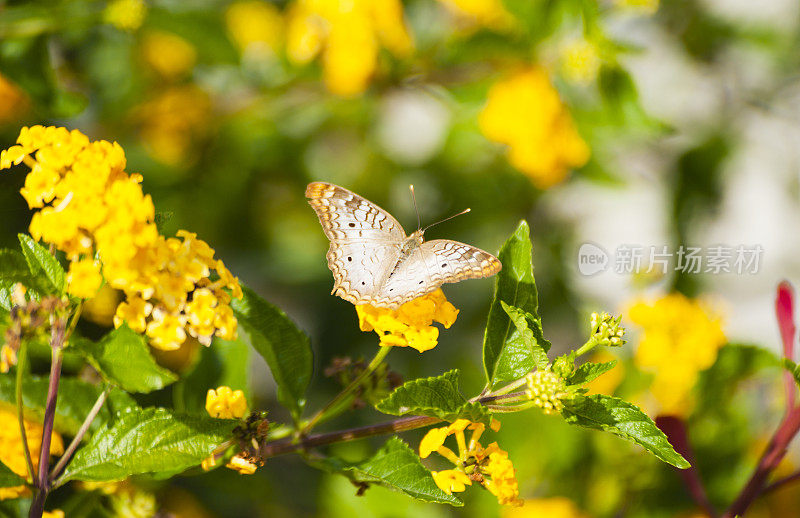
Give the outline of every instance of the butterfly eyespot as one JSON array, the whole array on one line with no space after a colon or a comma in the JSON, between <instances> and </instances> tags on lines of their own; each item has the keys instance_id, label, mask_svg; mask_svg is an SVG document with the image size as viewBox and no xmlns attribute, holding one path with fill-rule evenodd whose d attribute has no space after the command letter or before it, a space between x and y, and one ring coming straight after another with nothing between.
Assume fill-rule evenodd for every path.
<instances>
[{"instance_id":1,"label":"butterfly eyespot","mask_svg":"<svg viewBox=\"0 0 800 518\"><path fill-rule=\"evenodd\" d=\"M353 222L349 223L349 227L353 228L354 226L355 228L355 223L351 223Z\"/></svg>"},{"instance_id":2,"label":"butterfly eyespot","mask_svg":"<svg viewBox=\"0 0 800 518\"><path fill-rule=\"evenodd\" d=\"M365 285L365 282L363 281L360 283L363 285Z\"/></svg>"},{"instance_id":3,"label":"butterfly eyespot","mask_svg":"<svg viewBox=\"0 0 800 518\"><path fill-rule=\"evenodd\" d=\"M352 261L352 257L348 257L348 259L347 257L348 261Z\"/></svg>"}]
</instances>

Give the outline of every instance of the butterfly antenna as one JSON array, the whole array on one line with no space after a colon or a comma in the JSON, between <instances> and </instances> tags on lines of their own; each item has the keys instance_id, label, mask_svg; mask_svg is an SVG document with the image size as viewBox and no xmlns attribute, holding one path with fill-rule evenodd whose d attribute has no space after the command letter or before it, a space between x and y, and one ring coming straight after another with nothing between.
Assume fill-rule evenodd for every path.
<instances>
[{"instance_id":1,"label":"butterfly antenna","mask_svg":"<svg viewBox=\"0 0 800 518\"><path fill-rule=\"evenodd\" d=\"M427 226L423 229L423 233L433 226L447 221L452 219L456 217L467 213L471 211L471 210L472 209L468 208L458 213L437 222L431 224Z\"/></svg>"},{"instance_id":2,"label":"butterfly antenna","mask_svg":"<svg viewBox=\"0 0 800 518\"><path fill-rule=\"evenodd\" d=\"M416 201L415 197L415 193L413 184L410 184L409 187L412 197L412 199L415 210L417 216L418 224L418 230L419 230L421 226L420 215L418 210Z\"/></svg>"}]
</instances>

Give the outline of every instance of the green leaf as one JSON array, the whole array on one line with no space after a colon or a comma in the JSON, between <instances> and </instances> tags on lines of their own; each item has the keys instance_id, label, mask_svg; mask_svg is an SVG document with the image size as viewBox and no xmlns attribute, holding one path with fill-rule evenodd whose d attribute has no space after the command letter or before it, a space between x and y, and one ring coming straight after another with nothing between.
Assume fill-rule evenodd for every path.
<instances>
[{"instance_id":1,"label":"green leaf","mask_svg":"<svg viewBox=\"0 0 800 518\"><path fill-rule=\"evenodd\" d=\"M117 386L128 392L148 393L162 388L178 380L177 376L170 371L159 366L151 355L146 340L123 323L122 326L106 334L101 341L94 343L88 340L75 341L73 345L85 355L92 364L108 382Z\"/></svg>"},{"instance_id":2,"label":"green leaf","mask_svg":"<svg viewBox=\"0 0 800 518\"><path fill-rule=\"evenodd\" d=\"M102 389L86 382L70 377L62 377L59 384L54 426L57 431L70 435L74 435L93 406ZM23 381L23 403L26 417L41 422L43 418L49 382L49 377L26 377ZM15 410L16 406L15 391L15 380L13 374L0 375L0 406L9 410ZM116 410L135 404L120 391L117 396L113 390L108 402L100 412L92 428L96 429L111 418L111 413L108 407L113 399Z\"/></svg>"},{"instance_id":3,"label":"green leaf","mask_svg":"<svg viewBox=\"0 0 800 518\"><path fill-rule=\"evenodd\" d=\"M66 282L66 273L57 259L43 246L35 241L28 234L18 234L22 252L28 264L31 273L37 278L43 276L48 280L48 293L63 294Z\"/></svg>"},{"instance_id":4,"label":"green leaf","mask_svg":"<svg viewBox=\"0 0 800 518\"><path fill-rule=\"evenodd\" d=\"M612 361L601 363L596 363L588 362L581 365L566 379L567 385L579 385L587 383L595 379L616 366L618 360L612 360Z\"/></svg>"},{"instance_id":5,"label":"green leaf","mask_svg":"<svg viewBox=\"0 0 800 518\"><path fill-rule=\"evenodd\" d=\"M540 370L546 368L549 362L546 351L537 339L537 335L541 337L541 325L539 320L529 313L501 301L501 306L516 328L516 332L510 333L496 361L494 379L495 383L509 382L520 378L535 368ZM535 328L539 332L534 332Z\"/></svg>"},{"instance_id":6,"label":"green leaf","mask_svg":"<svg viewBox=\"0 0 800 518\"><path fill-rule=\"evenodd\" d=\"M430 472L421 462L419 457L404 441L397 437L393 437L386 442L383 447L370 458L362 463L348 465L340 462L329 463L328 469L341 472L356 482L374 483L395 491L401 492L418 500L435 503L444 503L456 506L464 505L458 498L443 491L435 484Z\"/></svg>"},{"instance_id":7,"label":"green leaf","mask_svg":"<svg viewBox=\"0 0 800 518\"><path fill-rule=\"evenodd\" d=\"M206 416L190 416L174 413L166 408L132 408L117 415L114 421L93 435L90 441L78 451L64 473L63 480L105 481L122 479L135 474L170 472L176 473L199 464L213 452L215 448L232 436L233 429L238 425L239 420L216 419Z\"/></svg>"},{"instance_id":8,"label":"green leaf","mask_svg":"<svg viewBox=\"0 0 800 518\"><path fill-rule=\"evenodd\" d=\"M43 293L47 293L47 288L49 281L45 278L37 279L32 275L25 257L23 254L15 250L7 249L0 249L0 307L10 310L12 306L11 297L14 286L18 282L23 284L27 289L29 294L37 298Z\"/></svg>"},{"instance_id":9,"label":"green leaf","mask_svg":"<svg viewBox=\"0 0 800 518\"><path fill-rule=\"evenodd\" d=\"M1 462L0 463L0 487L4 488L17 486L25 484L25 480L21 477L12 471L11 469Z\"/></svg>"},{"instance_id":10,"label":"green leaf","mask_svg":"<svg viewBox=\"0 0 800 518\"><path fill-rule=\"evenodd\" d=\"M646 414L635 405L618 398L600 394L586 396L577 396L568 400L564 400L564 408L562 413L567 423L587 428L607 431L625 439L640 445L661 460L676 467L683 469L690 467L689 463L673 449L666 436Z\"/></svg>"},{"instance_id":11,"label":"green leaf","mask_svg":"<svg viewBox=\"0 0 800 518\"><path fill-rule=\"evenodd\" d=\"M536 341L546 353L550 349L550 343L543 337L540 319L538 315L538 296L533 273L532 248L527 221L522 220L514 233L505 243L500 250L499 257L503 267L496 277L494 297L489 313L483 347L483 361L488 383L493 386L502 381L508 381L503 378L509 372L498 372L497 363L507 343L515 344L519 342L516 336L519 331L503 308L502 303L513 306L530 315L530 321L537 323L529 327L534 334Z\"/></svg>"},{"instance_id":12,"label":"green leaf","mask_svg":"<svg viewBox=\"0 0 800 518\"><path fill-rule=\"evenodd\" d=\"M481 404L469 402L459 391L458 387L459 371L455 369L438 376L418 379L409 381L398 387L388 396L377 404L375 408L384 413L394 415L421 415L434 417L451 422L457 419L462 418L475 422L483 422L488 425L491 419L491 414Z\"/></svg>"},{"instance_id":13,"label":"green leaf","mask_svg":"<svg viewBox=\"0 0 800 518\"><path fill-rule=\"evenodd\" d=\"M243 287L244 296L241 300L235 299L231 303L235 316L246 331L254 348L266 361L278 386L278 400L291 411L294 417L298 419L305 404L305 392L310 381L313 367L313 358L309 338L287 317L285 313L259 296L249 288Z\"/></svg>"},{"instance_id":14,"label":"green leaf","mask_svg":"<svg viewBox=\"0 0 800 518\"><path fill-rule=\"evenodd\" d=\"M790 373L791 373L796 383L800 386L800 366L788 358L783 358L782 364L785 369Z\"/></svg>"}]
</instances>

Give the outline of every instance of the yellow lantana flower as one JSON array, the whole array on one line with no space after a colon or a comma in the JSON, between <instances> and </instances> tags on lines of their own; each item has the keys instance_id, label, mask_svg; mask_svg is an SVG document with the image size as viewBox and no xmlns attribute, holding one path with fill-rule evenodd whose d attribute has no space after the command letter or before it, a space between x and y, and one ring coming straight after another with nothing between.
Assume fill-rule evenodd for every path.
<instances>
[{"instance_id":1,"label":"yellow lantana flower","mask_svg":"<svg viewBox=\"0 0 800 518\"><path fill-rule=\"evenodd\" d=\"M643 333L634 357L637 366L656 375L650 390L661 406L661 412L685 415L690 405L690 392L696 381L699 372L711 366L716 360L719 349L727 342L723 332L721 320L706 303L686 297L678 293L672 293L652 302L637 302L629 310L630 320L642 327Z\"/></svg>"},{"instance_id":2,"label":"yellow lantana flower","mask_svg":"<svg viewBox=\"0 0 800 518\"><path fill-rule=\"evenodd\" d=\"M240 419L247 413L247 402L244 394L242 390L233 390L227 386L220 386L215 390L210 388L207 394L205 407L210 416L215 418L230 419Z\"/></svg>"},{"instance_id":3,"label":"yellow lantana flower","mask_svg":"<svg viewBox=\"0 0 800 518\"><path fill-rule=\"evenodd\" d=\"M225 14L226 25L229 35L242 54L272 55L279 50L283 39L284 21L281 13L274 5L268 2L256 0L246 0L233 3L228 8Z\"/></svg>"},{"instance_id":4,"label":"yellow lantana flower","mask_svg":"<svg viewBox=\"0 0 800 518\"><path fill-rule=\"evenodd\" d=\"M155 210L151 199L141 190L142 175L125 173L126 159L121 146L104 141L92 142L77 130L69 131L65 128L34 126L21 129L17 144L0 153L0 170L24 162L32 169L21 192L32 209L38 209L33 215L29 229L35 239L51 243L64 252L69 260L68 292L82 298L94 297L104 277L109 287L124 292L127 300L118 306L114 319L115 327L126 321L135 332L146 332L153 346L162 349L177 349L189 334L208 346L213 336L230 340L236 337L237 323L230 306L231 296L241 298L242 292L237 280L214 255L214 250L192 233L181 230L174 239L160 236L154 222ZM210 280L215 272L218 280Z\"/></svg>"},{"instance_id":5,"label":"yellow lantana flower","mask_svg":"<svg viewBox=\"0 0 800 518\"><path fill-rule=\"evenodd\" d=\"M526 499L524 506L516 508L508 508L502 513L502 518L540 518L544 517L551 518L587 518L587 515L580 510L570 499L563 497Z\"/></svg>"},{"instance_id":6,"label":"yellow lantana flower","mask_svg":"<svg viewBox=\"0 0 800 518\"><path fill-rule=\"evenodd\" d=\"M113 0L106 8L103 14L104 21L111 24L120 30L124 31L133 32L141 26L146 16L147 10L147 4L142 0Z\"/></svg>"},{"instance_id":7,"label":"yellow lantana flower","mask_svg":"<svg viewBox=\"0 0 800 518\"><path fill-rule=\"evenodd\" d=\"M480 129L488 139L508 146L508 157L511 164L530 177L533 183L541 189L546 189L563 181L571 168L581 167L589 160L590 150L576 130L571 116L545 71L538 67L524 70L500 81L491 87L486 105L479 117Z\"/></svg>"},{"instance_id":8,"label":"yellow lantana flower","mask_svg":"<svg viewBox=\"0 0 800 518\"><path fill-rule=\"evenodd\" d=\"M287 33L287 51L289 59L298 64L308 63L318 55L322 54L324 82L330 91L340 96L353 96L363 92L377 67L379 46L383 46L396 55L402 57L408 55L413 45L403 18L402 3L398 0L295 0L288 10Z\"/></svg>"},{"instance_id":9,"label":"yellow lantana flower","mask_svg":"<svg viewBox=\"0 0 800 518\"><path fill-rule=\"evenodd\" d=\"M434 348L437 344L439 330L431 324L435 321L441 323L445 328L449 328L455 321L459 311L452 304L448 302L442 290L438 289L433 292L405 303L396 309L381 308L369 305L355 305L361 331L375 331L380 337L380 346L392 346L411 347L421 352Z\"/></svg>"},{"instance_id":10,"label":"yellow lantana flower","mask_svg":"<svg viewBox=\"0 0 800 518\"><path fill-rule=\"evenodd\" d=\"M465 25L469 28L480 26L496 30L506 30L512 27L515 20L503 5L502 0L439 0L449 11L455 15L457 21Z\"/></svg>"},{"instance_id":11,"label":"yellow lantana flower","mask_svg":"<svg viewBox=\"0 0 800 518\"><path fill-rule=\"evenodd\" d=\"M241 474L249 475L254 474L257 469L258 465L238 454L232 457L226 466L228 468L236 471Z\"/></svg>"},{"instance_id":12,"label":"yellow lantana flower","mask_svg":"<svg viewBox=\"0 0 800 518\"><path fill-rule=\"evenodd\" d=\"M0 409L0 456L0 461L15 473L23 478L27 478L27 467L16 412L5 409ZM35 460L39 458L43 432L43 428L41 424L26 419L24 423L29 450L34 461L34 471L38 471L38 464ZM16 498L29 494L29 489L23 486L0 488L0 500ZM50 455L61 455L64 451L63 441L60 435L54 431L51 436Z\"/></svg>"},{"instance_id":13,"label":"yellow lantana flower","mask_svg":"<svg viewBox=\"0 0 800 518\"><path fill-rule=\"evenodd\" d=\"M195 64L197 55L195 48L190 42L173 33L162 31L148 31L142 39L141 48L141 53L144 60L150 67L162 76L169 79L173 79L184 75L191 71Z\"/></svg>"},{"instance_id":14,"label":"yellow lantana flower","mask_svg":"<svg viewBox=\"0 0 800 518\"><path fill-rule=\"evenodd\" d=\"M483 423L473 423L465 419L458 419L450 425L429 430L420 442L419 451L421 458L426 458L434 451L456 465L455 469L432 472L433 480L441 490L449 494L464 491L473 481L481 484L497 497L499 503L503 505L521 505L515 470L506 452L499 448L496 442L492 443L485 449L478 440L486 429ZM443 444L450 435L454 435L458 446L458 455ZM500 423L493 419L491 428L495 431L499 430ZM468 443L464 433L468 429L473 431Z\"/></svg>"}]
</instances>

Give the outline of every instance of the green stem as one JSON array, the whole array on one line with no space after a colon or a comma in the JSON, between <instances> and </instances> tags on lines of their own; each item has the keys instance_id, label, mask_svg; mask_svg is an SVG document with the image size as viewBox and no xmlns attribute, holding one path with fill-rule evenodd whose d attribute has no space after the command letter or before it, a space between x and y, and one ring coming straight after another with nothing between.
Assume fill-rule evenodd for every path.
<instances>
[{"instance_id":1,"label":"green stem","mask_svg":"<svg viewBox=\"0 0 800 518\"><path fill-rule=\"evenodd\" d=\"M526 377L523 377L493 392L486 394L482 394L473 399L472 401L476 401L484 398L488 395L489 396L500 396L511 392L518 388L528 383Z\"/></svg>"},{"instance_id":2,"label":"green stem","mask_svg":"<svg viewBox=\"0 0 800 518\"><path fill-rule=\"evenodd\" d=\"M59 476L80 444L83 438L105 402L110 391L110 387L106 387L98 397L95 403L82 424L80 428L52 471L49 478L51 482Z\"/></svg>"},{"instance_id":3,"label":"green stem","mask_svg":"<svg viewBox=\"0 0 800 518\"><path fill-rule=\"evenodd\" d=\"M22 388L23 382L24 365L27 359L27 343L22 341L18 354L18 358L16 370L16 385L15 390L18 422L29 479L35 482L33 464L30 450L28 445L24 421L23 392Z\"/></svg>"},{"instance_id":4,"label":"green stem","mask_svg":"<svg viewBox=\"0 0 800 518\"><path fill-rule=\"evenodd\" d=\"M589 352L596 347L599 343L593 339L591 339L588 341L576 351L576 358L580 356Z\"/></svg>"},{"instance_id":5,"label":"green stem","mask_svg":"<svg viewBox=\"0 0 800 518\"><path fill-rule=\"evenodd\" d=\"M380 346L377 353L363 371L346 387L342 391L320 410L304 425L300 431L300 435L305 435L312 430L315 425L336 415L337 406L346 398L350 396L361 384L370 375L380 366L386 356L392 348L391 346Z\"/></svg>"}]
</instances>

